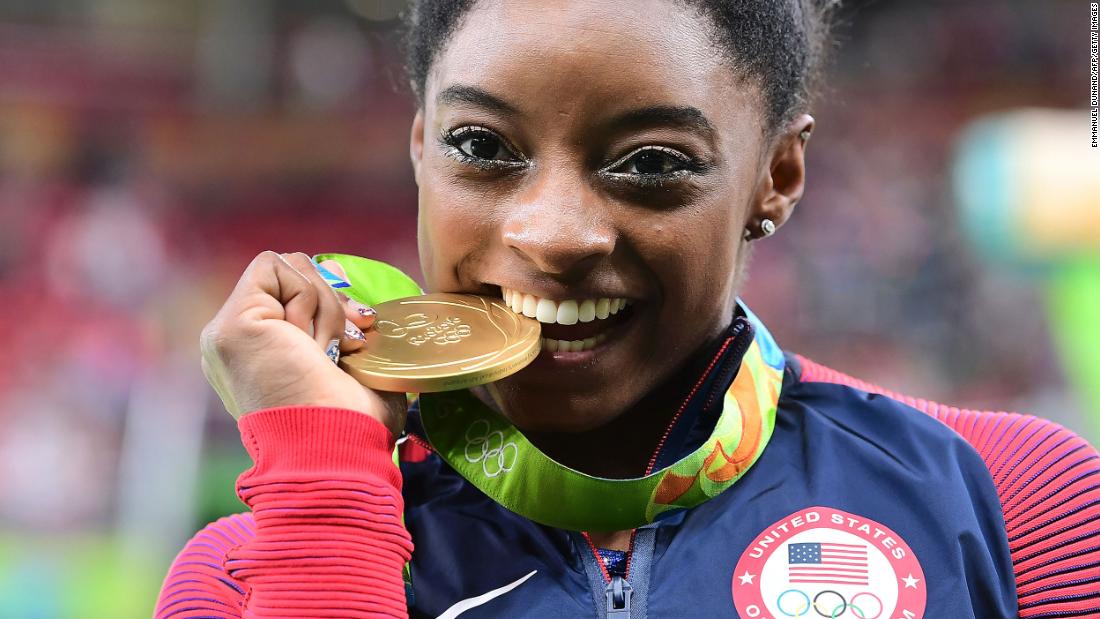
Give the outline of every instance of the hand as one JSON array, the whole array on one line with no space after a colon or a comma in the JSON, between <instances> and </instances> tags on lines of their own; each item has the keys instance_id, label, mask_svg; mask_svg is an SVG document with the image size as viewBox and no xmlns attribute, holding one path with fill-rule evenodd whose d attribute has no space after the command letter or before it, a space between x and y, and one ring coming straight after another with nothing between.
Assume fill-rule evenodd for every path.
<instances>
[{"instance_id":1,"label":"hand","mask_svg":"<svg viewBox=\"0 0 1100 619\"><path fill-rule=\"evenodd\" d=\"M339 368L325 351L334 354L337 344L341 352L350 352L363 347L362 330L370 327L374 319L371 310L334 292L321 277L308 256L301 253L283 254L267 251L257 256L245 271L230 296L201 334L202 370L234 419L260 409L292 405L336 407L359 411L383 422L396 437L404 427L407 408L406 395L369 390ZM335 261L326 261L322 266L342 277L344 272Z\"/></svg>"}]
</instances>

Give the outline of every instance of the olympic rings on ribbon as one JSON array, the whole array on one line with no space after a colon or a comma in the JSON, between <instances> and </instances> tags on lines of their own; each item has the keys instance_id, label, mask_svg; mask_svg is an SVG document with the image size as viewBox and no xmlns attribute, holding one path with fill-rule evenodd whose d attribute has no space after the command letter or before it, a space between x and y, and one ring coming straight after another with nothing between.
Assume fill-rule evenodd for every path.
<instances>
[{"instance_id":1,"label":"olympic rings on ribbon","mask_svg":"<svg viewBox=\"0 0 1100 619\"><path fill-rule=\"evenodd\" d=\"M464 451L464 458L471 464L481 463L484 474L488 477L492 478L512 470L519 454L518 447L512 442L505 443L503 432L498 430L492 431L489 422L483 419L477 419L470 425L465 434L467 441Z\"/></svg>"}]
</instances>

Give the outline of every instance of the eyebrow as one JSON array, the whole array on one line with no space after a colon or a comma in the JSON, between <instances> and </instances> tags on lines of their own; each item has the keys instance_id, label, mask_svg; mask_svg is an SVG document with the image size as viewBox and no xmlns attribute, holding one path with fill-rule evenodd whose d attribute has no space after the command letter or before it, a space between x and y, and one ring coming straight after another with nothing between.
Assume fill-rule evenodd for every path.
<instances>
[{"instance_id":1,"label":"eyebrow","mask_svg":"<svg viewBox=\"0 0 1100 619\"><path fill-rule=\"evenodd\" d=\"M613 131L626 131L657 127L668 127L691 131L700 135L712 143L716 141L717 131L700 110L691 106L656 105L629 110L611 119L606 125ZM477 87L460 84L453 84L440 92L436 99L440 104L469 105L506 115L514 116L521 114L517 108L503 99Z\"/></svg>"},{"instance_id":2,"label":"eyebrow","mask_svg":"<svg viewBox=\"0 0 1100 619\"><path fill-rule=\"evenodd\" d=\"M518 115L518 110L506 101L479 88L460 84L454 84L441 91L437 97L437 102L443 104L464 104L483 108L506 115Z\"/></svg>"},{"instance_id":3,"label":"eyebrow","mask_svg":"<svg viewBox=\"0 0 1100 619\"><path fill-rule=\"evenodd\" d=\"M609 126L614 130L636 130L654 127L668 127L696 132L712 143L716 140L717 132L713 126L699 109L689 106L663 106L659 105L630 110L617 116L610 121Z\"/></svg>"}]
</instances>

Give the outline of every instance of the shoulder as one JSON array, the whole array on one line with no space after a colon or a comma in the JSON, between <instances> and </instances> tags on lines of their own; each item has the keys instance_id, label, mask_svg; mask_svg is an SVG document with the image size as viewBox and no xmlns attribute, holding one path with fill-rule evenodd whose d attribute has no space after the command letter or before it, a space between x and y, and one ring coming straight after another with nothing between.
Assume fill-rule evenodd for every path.
<instances>
[{"instance_id":1,"label":"shoulder","mask_svg":"<svg viewBox=\"0 0 1100 619\"><path fill-rule=\"evenodd\" d=\"M917 477L925 483L951 483L956 491L970 496L970 500L986 504L991 511L997 509L998 498L988 472L988 464L965 437L935 417L920 410L900 397L795 355L788 355L786 371L778 405L777 424L792 424L804 440L815 446L814 452L828 453L829 461L841 462L835 456L841 449L846 455L843 462L880 471L889 466L903 475Z\"/></svg>"},{"instance_id":2,"label":"shoulder","mask_svg":"<svg viewBox=\"0 0 1100 619\"><path fill-rule=\"evenodd\" d=\"M864 402L865 406L826 406L849 419L869 413L882 413L879 419L865 422L874 426L902 422L909 426L922 426L921 417L935 422L951 433L944 440L961 440L969 444L988 470L999 497L1016 579L1021 617L1078 616L1100 616L1100 455L1087 441L1058 424L1034 416L1011 413L962 409L900 394L857 379L794 354L789 359L797 391L812 403L816 399L841 403Z\"/></svg>"},{"instance_id":3,"label":"shoulder","mask_svg":"<svg viewBox=\"0 0 1100 619\"><path fill-rule=\"evenodd\" d=\"M246 585L229 575L225 566L226 554L234 548L255 538L255 522L251 513L245 512L221 518L209 524L193 536L184 546L172 564L164 581L155 610L155 619L171 619L199 616L224 619L240 617L246 592Z\"/></svg>"}]
</instances>

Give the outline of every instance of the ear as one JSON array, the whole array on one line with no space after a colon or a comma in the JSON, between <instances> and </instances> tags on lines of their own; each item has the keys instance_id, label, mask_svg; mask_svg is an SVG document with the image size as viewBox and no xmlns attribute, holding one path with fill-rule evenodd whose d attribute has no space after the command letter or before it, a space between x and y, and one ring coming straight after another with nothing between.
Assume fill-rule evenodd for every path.
<instances>
[{"instance_id":1,"label":"ear","mask_svg":"<svg viewBox=\"0 0 1100 619\"><path fill-rule=\"evenodd\" d=\"M417 111L412 124L410 135L410 157L414 173L414 179L419 187L420 174L424 145L424 116L422 108Z\"/></svg>"},{"instance_id":2,"label":"ear","mask_svg":"<svg viewBox=\"0 0 1100 619\"><path fill-rule=\"evenodd\" d=\"M790 216L795 206L802 197L805 184L805 160L806 138L813 130L815 121L809 114L802 114L791 121L775 141L758 190L758 199L746 225L749 238L759 238L764 236L760 228L760 222L768 218L779 228Z\"/></svg>"}]
</instances>

